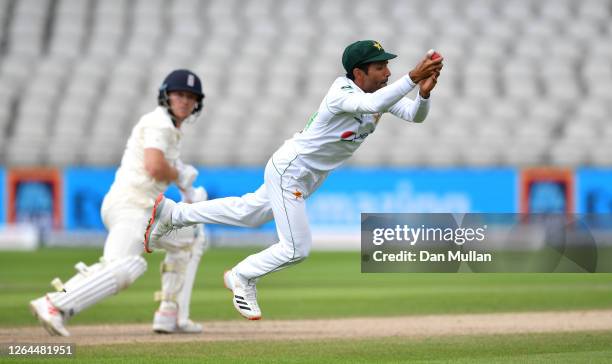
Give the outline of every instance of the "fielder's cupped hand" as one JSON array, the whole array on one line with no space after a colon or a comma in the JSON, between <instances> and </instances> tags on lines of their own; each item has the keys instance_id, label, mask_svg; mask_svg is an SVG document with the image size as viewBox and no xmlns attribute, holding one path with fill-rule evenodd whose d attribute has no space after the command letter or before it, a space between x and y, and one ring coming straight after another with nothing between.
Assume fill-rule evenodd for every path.
<instances>
[{"instance_id":1,"label":"fielder's cupped hand","mask_svg":"<svg viewBox=\"0 0 612 364\"><path fill-rule=\"evenodd\" d=\"M435 74L430 77L419 82L419 92L421 96L421 97L426 99L430 97L430 93L435 87L440 73L436 72Z\"/></svg>"},{"instance_id":2,"label":"fielder's cupped hand","mask_svg":"<svg viewBox=\"0 0 612 364\"><path fill-rule=\"evenodd\" d=\"M443 66L442 62L444 59L444 57L440 57L435 59L431 59L429 54L426 54L422 60L409 72L409 76L414 83L417 84L424 80L429 78L435 75L438 76Z\"/></svg>"}]
</instances>

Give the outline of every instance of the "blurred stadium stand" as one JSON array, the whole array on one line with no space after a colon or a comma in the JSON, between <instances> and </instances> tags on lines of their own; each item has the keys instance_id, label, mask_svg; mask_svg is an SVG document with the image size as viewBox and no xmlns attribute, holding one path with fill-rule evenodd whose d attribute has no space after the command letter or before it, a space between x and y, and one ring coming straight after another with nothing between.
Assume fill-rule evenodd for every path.
<instances>
[{"instance_id":1,"label":"blurred stadium stand","mask_svg":"<svg viewBox=\"0 0 612 364\"><path fill-rule=\"evenodd\" d=\"M185 160L202 165L263 165L271 152L305 124L336 76L343 74L340 59L343 48L356 39L375 39L400 57L390 63L394 79L411 68L429 48L436 48L446 57L445 68L433 96L433 108L425 125L407 125L391 116L384 117L375 133L349 163L356 165L447 166L612 165L612 0L434 0L430 1L396 0L314 0L261 0L244 2L236 0L0 0L0 163L7 165L118 165L127 134L141 114L154 108L157 88L165 74L178 67L191 68L202 77L206 95L204 112L198 123L186 127L183 150Z\"/></svg>"}]
</instances>

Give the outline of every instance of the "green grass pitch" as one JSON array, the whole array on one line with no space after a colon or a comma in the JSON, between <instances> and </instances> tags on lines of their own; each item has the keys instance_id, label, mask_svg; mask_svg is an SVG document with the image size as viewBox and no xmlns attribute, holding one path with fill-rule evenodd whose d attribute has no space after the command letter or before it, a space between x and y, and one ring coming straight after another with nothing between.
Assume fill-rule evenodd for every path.
<instances>
[{"instance_id":1,"label":"green grass pitch","mask_svg":"<svg viewBox=\"0 0 612 364\"><path fill-rule=\"evenodd\" d=\"M467 313L540 311L612 308L612 274L360 274L360 254L356 252L315 252L304 263L263 278L258 285L260 303L266 319L289 319ZM105 362L266 362L400 362L408 360L419 362L439 361L444 362L612 362L612 332L448 337L425 339L383 338L368 340L287 341L266 345L249 342L223 342L188 344L170 343L166 345L110 345L78 348L77 361L103 357ZM89 265L99 259L100 249L43 249L36 252L0 252L0 328L37 324L28 309L28 301L50 290L49 282L55 275L66 281L74 272L75 262L82 261ZM159 264L164 255L153 254L146 257L149 264L147 272L132 287L84 312L72 320L70 324L124 323L149 323L157 305L153 300L153 292L159 289ZM257 249L211 249L203 257L192 300L192 318L197 321L216 320L242 320L233 309L221 278L223 271Z\"/></svg>"},{"instance_id":2,"label":"green grass pitch","mask_svg":"<svg viewBox=\"0 0 612 364\"><path fill-rule=\"evenodd\" d=\"M406 340L401 338L319 341L283 341L265 345L260 342L171 343L160 345L138 345L130 344L78 347L73 359L47 358L36 360L30 357L27 362L56 363L133 363L137 364L170 363L364 363L456 363L464 364L521 363L609 363L612 359L612 332L561 334L498 335L431 338ZM22 358L12 360L0 357L0 362L26 362Z\"/></svg>"}]
</instances>

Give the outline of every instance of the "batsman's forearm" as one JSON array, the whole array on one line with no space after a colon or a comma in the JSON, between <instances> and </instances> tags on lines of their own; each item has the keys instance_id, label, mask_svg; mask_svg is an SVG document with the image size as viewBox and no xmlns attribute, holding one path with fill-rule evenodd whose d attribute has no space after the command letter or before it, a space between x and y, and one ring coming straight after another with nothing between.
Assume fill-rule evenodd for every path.
<instances>
[{"instance_id":1,"label":"batsman's forearm","mask_svg":"<svg viewBox=\"0 0 612 364\"><path fill-rule=\"evenodd\" d=\"M177 180L178 176L178 171L173 167L167 163L165 165L161 164L156 165L148 168L146 168L147 172L150 176L150 177L159 182L163 182L170 183Z\"/></svg>"}]
</instances>

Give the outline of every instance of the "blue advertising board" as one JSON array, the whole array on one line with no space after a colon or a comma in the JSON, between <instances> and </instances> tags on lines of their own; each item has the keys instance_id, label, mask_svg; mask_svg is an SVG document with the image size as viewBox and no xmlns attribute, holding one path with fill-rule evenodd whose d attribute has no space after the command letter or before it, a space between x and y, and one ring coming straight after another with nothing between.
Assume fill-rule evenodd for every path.
<instances>
[{"instance_id":1,"label":"blue advertising board","mask_svg":"<svg viewBox=\"0 0 612 364\"><path fill-rule=\"evenodd\" d=\"M69 168L64 171L64 222L63 226L67 229L84 229L103 230L104 226L100 216L100 208L104 197L113 182L116 168ZM211 199L230 196L238 196L255 190L263 182L263 171L259 169L238 168L220 168L216 169L200 169L195 185L204 185ZM176 187L172 184L165 194L173 200L180 201L180 195Z\"/></svg>"},{"instance_id":2,"label":"blue advertising board","mask_svg":"<svg viewBox=\"0 0 612 364\"><path fill-rule=\"evenodd\" d=\"M438 170L418 169L384 169L344 168L332 173L317 192L310 197L307 204L309 219L314 228L352 228L360 224L360 213L403 212L517 212L517 173L515 169L442 169ZM113 181L115 169L71 168L64 171L64 185L64 226L68 229L103 229L99 211L103 198ZM202 168L195 185L204 185L211 199L232 196L239 196L256 190L263 182L263 170L259 168ZM175 200L180 199L177 187L171 187L165 195ZM275 225L268 223L262 229L271 229Z\"/></svg>"},{"instance_id":3,"label":"blue advertising board","mask_svg":"<svg viewBox=\"0 0 612 364\"><path fill-rule=\"evenodd\" d=\"M582 214L590 214L594 213L601 214L612 214L612 170L608 169L580 168L576 172L576 212Z\"/></svg>"},{"instance_id":4,"label":"blue advertising board","mask_svg":"<svg viewBox=\"0 0 612 364\"><path fill-rule=\"evenodd\" d=\"M100 213L100 209L104 196L107 192L113 181L116 168L68 168L64 170L64 191L63 196L64 202L64 227L69 230L79 229L90 230L103 230L104 226L101 220Z\"/></svg>"},{"instance_id":5,"label":"blue advertising board","mask_svg":"<svg viewBox=\"0 0 612 364\"><path fill-rule=\"evenodd\" d=\"M313 225L330 227L334 226L358 225L360 221L360 213L411 212L477 212L481 213L500 212L516 212L518 208L517 199L517 171L511 168L489 169L352 169L346 168L333 172L317 193L311 196L308 202L309 217Z\"/></svg>"}]
</instances>

